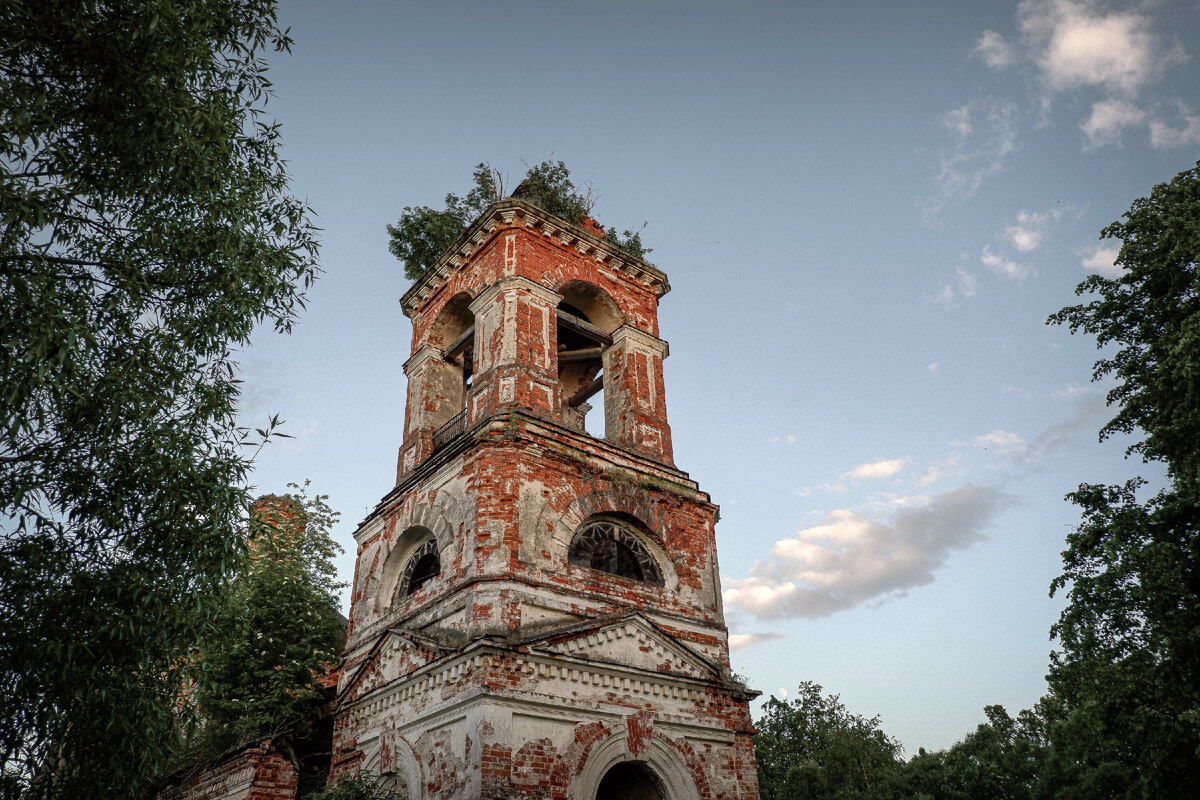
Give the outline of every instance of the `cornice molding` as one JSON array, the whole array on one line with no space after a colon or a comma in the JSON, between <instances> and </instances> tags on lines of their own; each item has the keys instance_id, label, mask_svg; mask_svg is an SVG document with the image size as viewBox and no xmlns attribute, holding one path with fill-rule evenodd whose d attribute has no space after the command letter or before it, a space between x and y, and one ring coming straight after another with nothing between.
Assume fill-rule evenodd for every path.
<instances>
[{"instance_id":1,"label":"cornice molding","mask_svg":"<svg viewBox=\"0 0 1200 800\"><path fill-rule=\"evenodd\" d=\"M570 698L573 686L591 686L599 690L661 698L665 701L691 702L705 709L722 706L746 692L716 680L706 680L670 673L655 673L630 667L584 660L570 655L535 652L520 652L480 640L457 654L423 666L406 675L374 688L355 698L343 697L339 703L343 712L369 717L387 712L409 701L437 690L445 691L478 670L494 669L501 663L511 664L517 675L535 678L544 684L538 693ZM470 687L483 695L505 697L505 690Z\"/></svg>"},{"instance_id":2,"label":"cornice molding","mask_svg":"<svg viewBox=\"0 0 1200 800\"><path fill-rule=\"evenodd\" d=\"M493 203L447 250L430 269L407 290L400 300L404 314L409 317L427 300L501 228L521 227L539 233L562 247L573 248L582 255L590 256L597 263L653 290L659 298L671 290L667 277L661 270L621 250L612 244L525 201L511 198Z\"/></svg>"}]
</instances>

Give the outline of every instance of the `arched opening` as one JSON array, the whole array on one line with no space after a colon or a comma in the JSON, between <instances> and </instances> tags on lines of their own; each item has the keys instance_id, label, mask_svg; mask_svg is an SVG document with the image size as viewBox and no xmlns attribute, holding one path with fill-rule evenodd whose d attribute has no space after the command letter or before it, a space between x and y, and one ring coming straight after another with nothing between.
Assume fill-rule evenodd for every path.
<instances>
[{"instance_id":1,"label":"arched opening","mask_svg":"<svg viewBox=\"0 0 1200 800\"><path fill-rule=\"evenodd\" d=\"M402 599L409 597L438 576L441 570L440 557L438 550L436 539L428 538L409 555L405 565L404 571L398 583L398 597Z\"/></svg>"},{"instance_id":2,"label":"arched opening","mask_svg":"<svg viewBox=\"0 0 1200 800\"><path fill-rule=\"evenodd\" d=\"M465 428L465 408L473 374L474 316L470 309L471 296L464 292L453 297L443 308L431 327L427 341L430 346L442 351L442 361L431 371L429 383L430 396L426 399L432 407L431 416L435 448L451 439Z\"/></svg>"},{"instance_id":3,"label":"arched opening","mask_svg":"<svg viewBox=\"0 0 1200 800\"><path fill-rule=\"evenodd\" d=\"M608 295L596 286L580 281L572 281L558 288L563 297L557 309L558 370L564 404L563 415L567 425L599 437L604 435L604 395L603 354L612 343L611 334L622 322L620 311Z\"/></svg>"},{"instance_id":4,"label":"arched opening","mask_svg":"<svg viewBox=\"0 0 1200 800\"><path fill-rule=\"evenodd\" d=\"M604 776L597 789L596 800L665 800L666 796L656 778L643 762L625 761L613 766Z\"/></svg>"},{"instance_id":5,"label":"arched opening","mask_svg":"<svg viewBox=\"0 0 1200 800\"><path fill-rule=\"evenodd\" d=\"M568 553L569 564L607 573L625 579L662 587L664 582L661 568L630 523L614 515L592 517L583 523L574 534Z\"/></svg>"}]
</instances>

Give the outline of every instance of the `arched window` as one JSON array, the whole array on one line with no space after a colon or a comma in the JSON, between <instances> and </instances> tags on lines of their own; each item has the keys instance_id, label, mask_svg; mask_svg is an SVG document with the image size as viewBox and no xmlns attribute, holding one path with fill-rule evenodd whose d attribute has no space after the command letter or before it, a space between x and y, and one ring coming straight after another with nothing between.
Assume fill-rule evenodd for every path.
<instances>
[{"instance_id":1,"label":"arched window","mask_svg":"<svg viewBox=\"0 0 1200 800\"><path fill-rule=\"evenodd\" d=\"M429 538L415 550L409 557L399 584L400 588L398 594L400 598L405 598L411 595L440 574L440 561L436 539Z\"/></svg>"},{"instance_id":2,"label":"arched window","mask_svg":"<svg viewBox=\"0 0 1200 800\"><path fill-rule=\"evenodd\" d=\"M576 531L569 549L568 559L571 564L601 571L624 578L658 586L664 585L661 569L637 534L626 523L611 517L596 517L587 521Z\"/></svg>"}]
</instances>

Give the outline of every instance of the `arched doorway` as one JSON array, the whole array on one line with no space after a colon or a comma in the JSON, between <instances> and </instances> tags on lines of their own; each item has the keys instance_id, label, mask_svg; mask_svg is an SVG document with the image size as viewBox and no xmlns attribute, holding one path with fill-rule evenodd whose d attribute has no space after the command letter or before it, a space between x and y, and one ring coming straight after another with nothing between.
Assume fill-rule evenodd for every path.
<instances>
[{"instance_id":1,"label":"arched doorway","mask_svg":"<svg viewBox=\"0 0 1200 800\"><path fill-rule=\"evenodd\" d=\"M605 774L597 789L596 800L666 800L666 796L662 790L657 779L643 762L625 761L616 764Z\"/></svg>"}]
</instances>

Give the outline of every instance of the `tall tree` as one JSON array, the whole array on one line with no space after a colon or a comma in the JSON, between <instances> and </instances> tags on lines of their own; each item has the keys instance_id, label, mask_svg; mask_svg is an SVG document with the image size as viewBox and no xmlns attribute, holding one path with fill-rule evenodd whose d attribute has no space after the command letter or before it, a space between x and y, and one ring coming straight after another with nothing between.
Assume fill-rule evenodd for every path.
<instances>
[{"instance_id":1,"label":"tall tree","mask_svg":"<svg viewBox=\"0 0 1200 800\"><path fill-rule=\"evenodd\" d=\"M331 539L331 528L340 514L329 508L326 495L307 496L306 487L292 486L298 494L260 496L253 504L249 524L250 548L240 561L230 588L215 607L215 624L200 645L197 658L197 702L205 719L204 737L207 751L217 753L258 736L305 733L312 714L322 706L332 665L337 662L345 638L345 623L338 612L336 591L345 585L337 582L333 558L342 549Z\"/></svg>"},{"instance_id":2,"label":"tall tree","mask_svg":"<svg viewBox=\"0 0 1200 800\"><path fill-rule=\"evenodd\" d=\"M1120 486L1082 484L1070 497L1082 510L1082 524L1068 537L1063 572L1051 590L1067 590L1068 604L1053 630L1060 642L1048 678L1059 713L1048 729L1055 752L1053 781L1065 787L1059 797L1182 797L1194 792L1200 769L1200 272L1200 163L1134 202L1122 221L1111 224L1101 235L1122 241L1116 264L1124 270L1118 278L1088 277L1076 291L1100 295L1090 303L1064 308L1048 320L1093 335L1107 354L1095 363L1094 379L1116 378L1108 399L1118 413L1100 432L1103 438L1120 432L1136 436L1129 452L1165 467L1165 487L1144 499L1144 483L1136 478Z\"/></svg>"},{"instance_id":3,"label":"tall tree","mask_svg":"<svg viewBox=\"0 0 1200 800\"><path fill-rule=\"evenodd\" d=\"M899 767L900 744L881 730L879 717L867 718L849 712L835 695L823 696L821 685L806 681L800 684L797 697L789 703L772 697L764 704L763 715L756 723L755 747L760 795L765 800L852 800L888 796L882 793L891 780L891 773Z\"/></svg>"},{"instance_id":4,"label":"tall tree","mask_svg":"<svg viewBox=\"0 0 1200 800\"><path fill-rule=\"evenodd\" d=\"M0 372L4 413L0 423L0 797L87 796L101 785L110 797L136 796L171 756L188 696L180 693L181 666L198 637L196 611L220 586L241 545L248 452L235 422L238 388L233 352L260 322L288 330L316 273L316 240L307 205L289 196L277 125L263 115L267 92L265 52L287 50L291 40L277 26L274 0L118 0L103 3L9 0L0 5Z\"/></svg>"}]
</instances>

